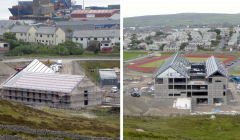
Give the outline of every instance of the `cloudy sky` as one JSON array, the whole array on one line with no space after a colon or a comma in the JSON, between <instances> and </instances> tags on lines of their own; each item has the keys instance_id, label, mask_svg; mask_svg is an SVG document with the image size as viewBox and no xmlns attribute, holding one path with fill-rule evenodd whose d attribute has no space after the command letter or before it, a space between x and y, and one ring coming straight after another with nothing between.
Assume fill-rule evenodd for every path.
<instances>
[{"instance_id":1,"label":"cloudy sky","mask_svg":"<svg viewBox=\"0 0 240 140\"><path fill-rule=\"evenodd\" d=\"M121 0L121 10L124 18L125 17L132 17L136 16L153 15L166 14L187 13L226 13L233 14L240 13L240 1L238 0Z\"/></svg>"}]
</instances>

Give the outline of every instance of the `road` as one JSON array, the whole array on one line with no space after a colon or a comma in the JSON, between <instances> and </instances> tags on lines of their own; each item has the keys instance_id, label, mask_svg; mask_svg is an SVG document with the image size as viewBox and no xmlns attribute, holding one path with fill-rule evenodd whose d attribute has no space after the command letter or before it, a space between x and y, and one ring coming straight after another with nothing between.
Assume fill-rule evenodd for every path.
<instances>
[{"instance_id":1,"label":"road","mask_svg":"<svg viewBox=\"0 0 240 140\"><path fill-rule=\"evenodd\" d=\"M87 58L50 58L50 61L57 62L58 60L62 60L64 64L65 63L72 62L72 61L85 60L83 61L92 60L96 60L105 61L103 60L112 61L120 61L120 58L112 57L91 57ZM49 59L47 58L22 58L18 59L5 59L1 62L20 62L27 61L31 61L35 59L38 59L40 61L46 61Z\"/></svg>"},{"instance_id":2,"label":"road","mask_svg":"<svg viewBox=\"0 0 240 140\"><path fill-rule=\"evenodd\" d=\"M240 59L236 59L237 62L233 62L234 64L230 66L229 66L226 68L228 72L235 71L240 71L235 69L238 68L240 65Z\"/></svg>"},{"instance_id":3,"label":"road","mask_svg":"<svg viewBox=\"0 0 240 140\"><path fill-rule=\"evenodd\" d=\"M124 61L123 63L127 63L139 60L146 58L148 58L148 55L145 56L136 58L129 60ZM161 52L159 51L155 51L155 52L150 55L160 54L159 53ZM134 53L134 52L133 51L133 53Z\"/></svg>"},{"instance_id":4,"label":"road","mask_svg":"<svg viewBox=\"0 0 240 140\"><path fill-rule=\"evenodd\" d=\"M220 43L217 45L215 50L213 51L217 52L221 52L222 48L223 48L225 43L224 39L221 39Z\"/></svg>"}]
</instances>

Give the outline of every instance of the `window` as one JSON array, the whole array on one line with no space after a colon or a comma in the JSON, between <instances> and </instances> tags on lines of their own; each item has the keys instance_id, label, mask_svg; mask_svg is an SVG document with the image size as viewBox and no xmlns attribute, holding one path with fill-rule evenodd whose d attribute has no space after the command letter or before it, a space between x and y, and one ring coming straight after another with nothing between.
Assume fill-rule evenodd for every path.
<instances>
[{"instance_id":1,"label":"window","mask_svg":"<svg viewBox=\"0 0 240 140\"><path fill-rule=\"evenodd\" d=\"M25 37L27 35L25 32Z\"/></svg>"},{"instance_id":2,"label":"window","mask_svg":"<svg viewBox=\"0 0 240 140\"><path fill-rule=\"evenodd\" d=\"M62 39L62 44L64 42Z\"/></svg>"},{"instance_id":3,"label":"window","mask_svg":"<svg viewBox=\"0 0 240 140\"><path fill-rule=\"evenodd\" d=\"M31 36L31 33L29 33L29 36Z\"/></svg>"},{"instance_id":4,"label":"window","mask_svg":"<svg viewBox=\"0 0 240 140\"><path fill-rule=\"evenodd\" d=\"M108 44L104 44L104 46L108 46Z\"/></svg>"},{"instance_id":5,"label":"window","mask_svg":"<svg viewBox=\"0 0 240 140\"><path fill-rule=\"evenodd\" d=\"M35 102L35 99L33 99L33 102Z\"/></svg>"},{"instance_id":6,"label":"window","mask_svg":"<svg viewBox=\"0 0 240 140\"><path fill-rule=\"evenodd\" d=\"M44 40L41 41L44 42Z\"/></svg>"},{"instance_id":7,"label":"window","mask_svg":"<svg viewBox=\"0 0 240 140\"><path fill-rule=\"evenodd\" d=\"M47 94L45 94L45 98L47 98Z\"/></svg>"},{"instance_id":8,"label":"window","mask_svg":"<svg viewBox=\"0 0 240 140\"><path fill-rule=\"evenodd\" d=\"M215 80L215 82L221 82L221 80Z\"/></svg>"},{"instance_id":9,"label":"window","mask_svg":"<svg viewBox=\"0 0 240 140\"><path fill-rule=\"evenodd\" d=\"M28 103L29 102L29 98L27 98Z\"/></svg>"},{"instance_id":10,"label":"window","mask_svg":"<svg viewBox=\"0 0 240 140\"><path fill-rule=\"evenodd\" d=\"M76 41L78 41L78 38L76 38Z\"/></svg>"},{"instance_id":11,"label":"window","mask_svg":"<svg viewBox=\"0 0 240 140\"><path fill-rule=\"evenodd\" d=\"M212 83L212 78L209 78L209 83Z\"/></svg>"},{"instance_id":12,"label":"window","mask_svg":"<svg viewBox=\"0 0 240 140\"><path fill-rule=\"evenodd\" d=\"M83 41L83 38L81 38L81 41Z\"/></svg>"},{"instance_id":13,"label":"window","mask_svg":"<svg viewBox=\"0 0 240 140\"><path fill-rule=\"evenodd\" d=\"M54 35L51 36L54 37Z\"/></svg>"},{"instance_id":14,"label":"window","mask_svg":"<svg viewBox=\"0 0 240 140\"><path fill-rule=\"evenodd\" d=\"M33 97L35 97L35 93L33 93Z\"/></svg>"},{"instance_id":15,"label":"window","mask_svg":"<svg viewBox=\"0 0 240 140\"><path fill-rule=\"evenodd\" d=\"M26 42L26 39L25 40Z\"/></svg>"},{"instance_id":16,"label":"window","mask_svg":"<svg viewBox=\"0 0 240 140\"><path fill-rule=\"evenodd\" d=\"M40 34L40 37L42 37L42 34Z\"/></svg>"},{"instance_id":17,"label":"window","mask_svg":"<svg viewBox=\"0 0 240 140\"><path fill-rule=\"evenodd\" d=\"M21 91L21 96L23 96L23 91Z\"/></svg>"},{"instance_id":18,"label":"window","mask_svg":"<svg viewBox=\"0 0 240 140\"><path fill-rule=\"evenodd\" d=\"M85 100L84 103L84 105L88 105L88 100Z\"/></svg>"},{"instance_id":19,"label":"window","mask_svg":"<svg viewBox=\"0 0 240 140\"><path fill-rule=\"evenodd\" d=\"M38 33L37 36L38 38Z\"/></svg>"},{"instance_id":20,"label":"window","mask_svg":"<svg viewBox=\"0 0 240 140\"><path fill-rule=\"evenodd\" d=\"M41 100L38 101L41 103Z\"/></svg>"},{"instance_id":21,"label":"window","mask_svg":"<svg viewBox=\"0 0 240 140\"><path fill-rule=\"evenodd\" d=\"M49 38L49 35L46 36Z\"/></svg>"},{"instance_id":22,"label":"window","mask_svg":"<svg viewBox=\"0 0 240 140\"><path fill-rule=\"evenodd\" d=\"M48 40L45 41L48 42Z\"/></svg>"},{"instance_id":23,"label":"window","mask_svg":"<svg viewBox=\"0 0 240 140\"><path fill-rule=\"evenodd\" d=\"M15 96L17 96L17 91L15 91Z\"/></svg>"},{"instance_id":24,"label":"window","mask_svg":"<svg viewBox=\"0 0 240 140\"><path fill-rule=\"evenodd\" d=\"M155 84L163 84L163 78L156 78L155 80Z\"/></svg>"},{"instance_id":25,"label":"window","mask_svg":"<svg viewBox=\"0 0 240 140\"><path fill-rule=\"evenodd\" d=\"M109 40L109 38L106 39Z\"/></svg>"},{"instance_id":26,"label":"window","mask_svg":"<svg viewBox=\"0 0 240 140\"><path fill-rule=\"evenodd\" d=\"M223 85L223 89L226 89L226 85Z\"/></svg>"},{"instance_id":27,"label":"window","mask_svg":"<svg viewBox=\"0 0 240 140\"><path fill-rule=\"evenodd\" d=\"M119 39L120 41L120 36Z\"/></svg>"},{"instance_id":28,"label":"window","mask_svg":"<svg viewBox=\"0 0 240 140\"><path fill-rule=\"evenodd\" d=\"M87 39L90 40L90 38Z\"/></svg>"},{"instance_id":29,"label":"window","mask_svg":"<svg viewBox=\"0 0 240 140\"><path fill-rule=\"evenodd\" d=\"M97 38L94 38L94 40L97 40Z\"/></svg>"},{"instance_id":30,"label":"window","mask_svg":"<svg viewBox=\"0 0 240 140\"><path fill-rule=\"evenodd\" d=\"M87 89L86 91L85 89L84 93L88 93Z\"/></svg>"},{"instance_id":31,"label":"window","mask_svg":"<svg viewBox=\"0 0 240 140\"><path fill-rule=\"evenodd\" d=\"M56 38L58 38L58 35L56 35Z\"/></svg>"},{"instance_id":32,"label":"window","mask_svg":"<svg viewBox=\"0 0 240 140\"><path fill-rule=\"evenodd\" d=\"M225 96L225 90L223 93L223 96Z\"/></svg>"},{"instance_id":33,"label":"window","mask_svg":"<svg viewBox=\"0 0 240 140\"><path fill-rule=\"evenodd\" d=\"M41 94L39 94L39 98L41 98Z\"/></svg>"},{"instance_id":34,"label":"window","mask_svg":"<svg viewBox=\"0 0 240 140\"><path fill-rule=\"evenodd\" d=\"M27 96L29 97L29 92L27 92Z\"/></svg>"},{"instance_id":35,"label":"window","mask_svg":"<svg viewBox=\"0 0 240 140\"><path fill-rule=\"evenodd\" d=\"M9 95L11 95L11 90L9 90Z\"/></svg>"},{"instance_id":36,"label":"window","mask_svg":"<svg viewBox=\"0 0 240 140\"><path fill-rule=\"evenodd\" d=\"M105 38L102 39L105 40Z\"/></svg>"},{"instance_id":37,"label":"window","mask_svg":"<svg viewBox=\"0 0 240 140\"><path fill-rule=\"evenodd\" d=\"M21 37L23 35L21 32Z\"/></svg>"},{"instance_id":38,"label":"window","mask_svg":"<svg viewBox=\"0 0 240 140\"><path fill-rule=\"evenodd\" d=\"M15 97L15 100L17 100L17 97Z\"/></svg>"},{"instance_id":39,"label":"window","mask_svg":"<svg viewBox=\"0 0 240 140\"><path fill-rule=\"evenodd\" d=\"M53 44L53 41L52 42Z\"/></svg>"}]
</instances>

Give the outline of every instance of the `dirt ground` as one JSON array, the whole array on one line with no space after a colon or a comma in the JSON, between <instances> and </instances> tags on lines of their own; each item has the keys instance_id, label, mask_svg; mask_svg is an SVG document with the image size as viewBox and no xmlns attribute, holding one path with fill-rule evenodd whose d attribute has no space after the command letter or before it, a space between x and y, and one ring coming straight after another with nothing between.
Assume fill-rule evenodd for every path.
<instances>
[{"instance_id":1,"label":"dirt ground","mask_svg":"<svg viewBox=\"0 0 240 140\"><path fill-rule=\"evenodd\" d=\"M123 87L124 85L123 90L125 94L125 91L130 90L134 88L138 88L140 89L142 87L147 87L147 83L153 81L153 77L152 79L153 74L151 73L146 73L135 71L130 70L126 69L123 70L124 76L135 76L140 77L140 81L139 79L138 83L133 83L133 81L128 81L130 82L124 81L123 83Z\"/></svg>"},{"instance_id":2,"label":"dirt ground","mask_svg":"<svg viewBox=\"0 0 240 140\"><path fill-rule=\"evenodd\" d=\"M7 65L2 62L0 62L0 88L2 84L2 83L6 81L9 77L17 72L17 71Z\"/></svg>"},{"instance_id":3,"label":"dirt ground","mask_svg":"<svg viewBox=\"0 0 240 140\"><path fill-rule=\"evenodd\" d=\"M78 62L74 61L72 62L63 62L63 65L60 71L61 74L65 74L78 75L85 75L85 70Z\"/></svg>"},{"instance_id":4,"label":"dirt ground","mask_svg":"<svg viewBox=\"0 0 240 140\"><path fill-rule=\"evenodd\" d=\"M173 103L175 99L154 99L154 97L150 95L148 96L134 97L128 96L124 96L123 99L123 114L129 116L185 116L189 114L189 110L185 109L179 109L173 108Z\"/></svg>"}]
</instances>

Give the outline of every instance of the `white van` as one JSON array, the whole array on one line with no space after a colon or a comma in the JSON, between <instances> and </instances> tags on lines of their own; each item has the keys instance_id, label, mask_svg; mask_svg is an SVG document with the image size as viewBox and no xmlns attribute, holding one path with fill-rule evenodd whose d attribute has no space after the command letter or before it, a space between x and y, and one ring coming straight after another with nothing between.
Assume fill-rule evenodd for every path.
<instances>
[{"instance_id":1,"label":"white van","mask_svg":"<svg viewBox=\"0 0 240 140\"><path fill-rule=\"evenodd\" d=\"M112 87L111 91L112 93L116 93L118 90L118 88L116 87Z\"/></svg>"},{"instance_id":2,"label":"white van","mask_svg":"<svg viewBox=\"0 0 240 140\"><path fill-rule=\"evenodd\" d=\"M58 60L57 63L57 64L61 69L62 67L62 60Z\"/></svg>"}]
</instances>

